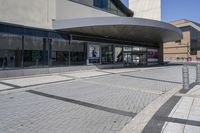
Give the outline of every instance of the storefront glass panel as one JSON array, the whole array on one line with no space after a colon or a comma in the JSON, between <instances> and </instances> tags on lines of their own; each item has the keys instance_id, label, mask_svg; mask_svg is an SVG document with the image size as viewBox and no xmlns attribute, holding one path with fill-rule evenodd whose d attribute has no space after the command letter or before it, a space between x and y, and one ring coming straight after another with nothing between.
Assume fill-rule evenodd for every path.
<instances>
[{"instance_id":1,"label":"storefront glass panel","mask_svg":"<svg viewBox=\"0 0 200 133\"><path fill-rule=\"evenodd\" d=\"M13 69L20 68L22 63L22 36L15 35L11 34L6 34L0 33L0 70L5 69Z\"/></svg>"},{"instance_id":2,"label":"storefront glass panel","mask_svg":"<svg viewBox=\"0 0 200 133\"><path fill-rule=\"evenodd\" d=\"M146 65L147 63L147 55L146 48L144 47L137 47L133 46L135 47L124 47L124 66L127 67L142 66Z\"/></svg>"},{"instance_id":3,"label":"storefront glass panel","mask_svg":"<svg viewBox=\"0 0 200 133\"><path fill-rule=\"evenodd\" d=\"M85 65L86 63L86 54L87 54L86 50L86 46L85 42L72 42L70 46L70 51L71 49L70 55L71 65Z\"/></svg>"},{"instance_id":4,"label":"storefront glass panel","mask_svg":"<svg viewBox=\"0 0 200 133\"><path fill-rule=\"evenodd\" d=\"M52 40L51 55L51 62L52 66L65 66L69 65L69 44L67 40L55 39Z\"/></svg>"},{"instance_id":5,"label":"storefront glass panel","mask_svg":"<svg viewBox=\"0 0 200 133\"><path fill-rule=\"evenodd\" d=\"M127 67L131 67L132 65L132 47L123 47L123 54L124 66Z\"/></svg>"},{"instance_id":6,"label":"storefront glass panel","mask_svg":"<svg viewBox=\"0 0 200 133\"><path fill-rule=\"evenodd\" d=\"M101 47L101 56L102 54L101 59L101 63L104 64L112 64L113 62L113 46L111 45L105 45Z\"/></svg>"},{"instance_id":7,"label":"storefront glass panel","mask_svg":"<svg viewBox=\"0 0 200 133\"><path fill-rule=\"evenodd\" d=\"M132 54L133 58L133 66L141 66L146 65L146 64L147 60L146 62L147 58L146 51L147 49L144 47L133 47L133 56Z\"/></svg>"},{"instance_id":8,"label":"storefront glass panel","mask_svg":"<svg viewBox=\"0 0 200 133\"><path fill-rule=\"evenodd\" d=\"M123 61L123 52L122 47L115 47L115 63L122 63Z\"/></svg>"},{"instance_id":9,"label":"storefront glass panel","mask_svg":"<svg viewBox=\"0 0 200 133\"><path fill-rule=\"evenodd\" d=\"M91 64L99 64L100 62L100 45L91 43L91 44L88 45L88 56L87 54L88 58L88 63Z\"/></svg>"},{"instance_id":10,"label":"storefront glass panel","mask_svg":"<svg viewBox=\"0 0 200 133\"><path fill-rule=\"evenodd\" d=\"M150 48L149 47L147 51L148 57L147 62L148 60L148 65L155 65L159 64L158 60L159 62L158 55L158 49Z\"/></svg>"},{"instance_id":11,"label":"storefront glass panel","mask_svg":"<svg viewBox=\"0 0 200 133\"><path fill-rule=\"evenodd\" d=\"M42 38L29 36L25 36L24 41L24 67L43 67L48 65L48 46L46 42L46 39Z\"/></svg>"}]
</instances>

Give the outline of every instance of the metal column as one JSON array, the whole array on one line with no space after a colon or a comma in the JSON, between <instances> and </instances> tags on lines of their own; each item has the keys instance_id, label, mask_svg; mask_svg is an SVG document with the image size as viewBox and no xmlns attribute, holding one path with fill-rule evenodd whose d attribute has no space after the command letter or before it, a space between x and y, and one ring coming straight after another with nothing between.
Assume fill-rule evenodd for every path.
<instances>
[{"instance_id":1,"label":"metal column","mask_svg":"<svg viewBox=\"0 0 200 133\"><path fill-rule=\"evenodd\" d=\"M200 62L198 61L197 60L196 69L196 83L199 84L200 84Z\"/></svg>"},{"instance_id":2,"label":"metal column","mask_svg":"<svg viewBox=\"0 0 200 133\"><path fill-rule=\"evenodd\" d=\"M189 70L187 65L185 64L182 69L182 74L183 84L183 88L184 90L188 90L189 88Z\"/></svg>"}]
</instances>

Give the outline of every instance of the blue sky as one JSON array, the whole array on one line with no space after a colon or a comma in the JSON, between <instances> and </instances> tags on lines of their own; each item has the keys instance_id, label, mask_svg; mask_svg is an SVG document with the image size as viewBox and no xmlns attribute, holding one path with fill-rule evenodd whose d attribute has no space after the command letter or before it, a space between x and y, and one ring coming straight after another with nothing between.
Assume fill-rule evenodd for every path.
<instances>
[{"instance_id":1,"label":"blue sky","mask_svg":"<svg viewBox=\"0 0 200 133\"><path fill-rule=\"evenodd\" d=\"M179 19L187 19L200 23L200 0L162 0L162 21L168 22L173 21ZM122 0L123 2L127 4L128 2L128 0Z\"/></svg>"},{"instance_id":2,"label":"blue sky","mask_svg":"<svg viewBox=\"0 0 200 133\"><path fill-rule=\"evenodd\" d=\"M162 21L166 21L167 22L179 19L187 19L200 23L200 0L162 0Z\"/></svg>"},{"instance_id":3,"label":"blue sky","mask_svg":"<svg viewBox=\"0 0 200 133\"><path fill-rule=\"evenodd\" d=\"M122 0L123 3L128 6L128 0ZM131 0L129 0L129 1L130 1Z\"/></svg>"}]
</instances>

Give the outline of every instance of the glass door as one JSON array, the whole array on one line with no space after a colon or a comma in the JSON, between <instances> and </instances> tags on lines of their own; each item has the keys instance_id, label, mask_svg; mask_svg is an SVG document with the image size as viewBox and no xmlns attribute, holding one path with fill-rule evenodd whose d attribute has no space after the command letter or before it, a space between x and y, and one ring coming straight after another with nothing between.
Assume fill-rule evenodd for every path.
<instances>
[{"instance_id":1,"label":"glass door","mask_svg":"<svg viewBox=\"0 0 200 133\"><path fill-rule=\"evenodd\" d=\"M133 54L132 56L133 66L142 66L146 65L146 54Z\"/></svg>"},{"instance_id":2,"label":"glass door","mask_svg":"<svg viewBox=\"0 0 200 133\"><path fill-rule=\"evenodd\" d=\"M132 65L132 56L131 52L125 52L123 58L124 56L124 66L127 67L131 67Z\"/></svg>"},{"instance_id":3,"label":"glass door","mask_svg":"<svg viewBox=\"0 0 200 133\"><path fill-rule=\"evenodd\" d=\"M123 52L124 66L127 67L132 67L141 66L145 66L147 63L146 64L147 60L147 56L146 49L142 47L125 47L123 48Z\"/></svg>"}]
</instances>

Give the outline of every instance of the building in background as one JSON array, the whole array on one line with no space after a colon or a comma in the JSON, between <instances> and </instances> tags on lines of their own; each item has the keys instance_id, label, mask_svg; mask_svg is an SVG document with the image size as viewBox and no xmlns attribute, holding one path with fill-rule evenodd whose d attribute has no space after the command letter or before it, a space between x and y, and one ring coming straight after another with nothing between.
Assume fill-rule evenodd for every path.
<instances>
[{"instance_id":1,"label":"building in background","mask_svg":"<svg viewBox=\"0 0 200 133\"><path fill-rule=\"evenodd\" d=\"M183 34L183 40L182 38L181 42L169 42L164 44L164 60L169 61L186 61L187 59L191 61L196 61L196 59L200 59L200 24L193 22L192 21L183 19L184 20L178 20L170 23L172 24L181 29L181 30Z\"/></svg>"},{"instance_id":2,"label":"building in background","mask_svg":"<svg viewBox=\"0 0 200 133\"><path fill-rule=\"evenodd\" d=\"M158 21L147 19L133 18L134 13L119 0L40 0L40 2L32 0L0 0L0 71L0 76L9 74L14 75L25 75L29 73L37 73L60 72L62 71L88 69L92 67L111 67L122 66L127 67L144 66L158 64L163 62L163 42L175 41L181 39L182 35L181 31L173 25ZM147 8L144 6L138 5L138 9Z\"/></svg>"},{"instance_id":3,"label":"building in background","mask_svg":"<svg viewBox=\"0 0 200 133\"><path fill-rule=\"evenodd\" d=\"M143 18L157 20L159 20L160 22L161 18L161 0L129 0L129 8L134 11L134 17Z\"/></svg>"}]
</instances>

